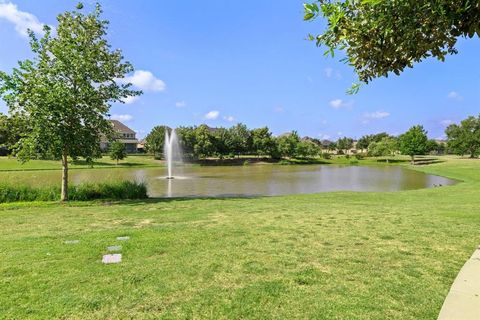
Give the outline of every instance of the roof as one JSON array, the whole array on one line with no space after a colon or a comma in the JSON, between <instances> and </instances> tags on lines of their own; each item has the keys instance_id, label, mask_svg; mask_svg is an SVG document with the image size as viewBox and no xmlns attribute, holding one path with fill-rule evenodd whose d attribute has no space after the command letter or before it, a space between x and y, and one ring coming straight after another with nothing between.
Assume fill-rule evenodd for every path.
<instances>
[{"instance_id":1,"label":"roof","mask_svg":"<svg viewBox=\"0 0 480 320\"><path fill-rule=\"evenodd\" d=\"M135 134L135 131L134 131L119 121L117 120L110 120L111 124L112 123L114 130L114 131L122 133L131 133Z\"/></svg>"}]
</instances>

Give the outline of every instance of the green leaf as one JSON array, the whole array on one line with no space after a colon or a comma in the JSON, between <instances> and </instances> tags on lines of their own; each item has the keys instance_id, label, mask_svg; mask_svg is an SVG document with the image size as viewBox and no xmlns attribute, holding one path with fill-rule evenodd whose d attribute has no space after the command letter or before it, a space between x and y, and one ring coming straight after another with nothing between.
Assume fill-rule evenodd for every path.
<instances>
[{"instance_id":1,"label":"green leaf","mask_svg":"<svg viewBox=\"0 0 480 320\"><path fill-rule=\"evenodd\" d=\"M304 20L306 21L310 20L315 17L315 14L310 12L308 14L307 12L304 16Z\"/></svg>"}]
</instances>

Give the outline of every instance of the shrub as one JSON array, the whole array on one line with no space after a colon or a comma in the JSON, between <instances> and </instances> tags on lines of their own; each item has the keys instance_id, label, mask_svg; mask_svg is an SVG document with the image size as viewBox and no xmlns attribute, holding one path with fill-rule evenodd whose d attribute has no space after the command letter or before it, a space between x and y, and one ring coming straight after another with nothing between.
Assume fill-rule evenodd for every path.
<instances>
[{"instance_id":1,"label":"shrub","mask_svg":"<svg viewBox=\"0 0 480 320\"><path fill-rule=\"evenodd\" d=\"M75 186L69 187L69 199L76 201L84 201L100 199L120 200L127 199L144 199L148 198L146 184L142 182L120 181L122 182L104 183L94 184L90 183L82 184ZM0 185L0 203L9 202L44 201L56 201L60 200L60 187L47 187L35 188L27 186Z\"/></svg>"},{"instance_id":2,"label":"shrub","mask_svg":"<svg viewBox=\"0 0 480 320\"><path fill-rule=\"evenodd\" d=\"M326 152L323 152L321 155L322 158L328 160L332 158L330 157L332 157L330 153Z\"/></svg>"},{"instance_id":3,"label":"shrub","mask_svg":"<svg viewBox=\"0 0 480 320\"><path fill-rule=\"evenodd\" d=\"M277 163L280 165L290 165L291 163L292 162L284 159L281 160Z\"/></svg>"}]
</instances>

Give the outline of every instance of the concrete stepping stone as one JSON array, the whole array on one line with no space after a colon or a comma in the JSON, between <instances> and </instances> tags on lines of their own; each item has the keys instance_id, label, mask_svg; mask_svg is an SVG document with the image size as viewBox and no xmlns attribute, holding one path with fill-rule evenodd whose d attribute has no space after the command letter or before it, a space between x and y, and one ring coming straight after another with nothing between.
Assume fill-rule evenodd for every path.
<instances>
[{"instance_id":1,"label":"concrete stepping stone","mask_svg":"<svg viewBox=\"0 0 480 320\"><path fill-rule=\"evenodd\" d=\"M63 242L66 244L77 244L81 241L79 240L67 240Z\"/></svg>"},{"instance_id":2,"label":"concrete stepping stone","mask_svg":"<svg viewBox=\"0 0 480 320\"><path fill-rule=\"evenodd\" d=\"M119 263L122 261L122 254L106 254L108 255L104 255L102 259L102 263L106 264L110 264Z\"/></svg>"},{"instance_id":3,"label":"concrete stepping stone","mask_svg":"<svg viewBox=\"0 0 480 320\"><path fill-rule=\"evenodd\" d=\"M128 236L122 236L115 238L120 241L125 241L130 239L130 237Z\"/></svg>"},{"instance_id":4,"label":"concrete stepping stone","mask_svg":"<svg viewBox=\"0 0 480 320\"><path fill-rule=\"evenodd\" d=\"M116 245L112 246L108 246L107 249L109 251L120 251L122 250L122 246Z\"/></svg>"}]
</instances>

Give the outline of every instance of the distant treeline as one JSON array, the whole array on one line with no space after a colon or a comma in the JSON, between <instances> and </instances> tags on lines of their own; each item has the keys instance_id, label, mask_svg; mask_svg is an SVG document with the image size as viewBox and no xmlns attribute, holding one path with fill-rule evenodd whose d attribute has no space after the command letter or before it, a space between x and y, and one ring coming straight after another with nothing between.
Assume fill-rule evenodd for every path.
<instances>
[{"instance_id":1,"label":"distant treeline","mask_svg":"<svg viewBox=\"0 0 480 320\"><path fill-rule=\"evenodd\" d=\"M210 157L224 158L245 155L278 159L283 158L311 158L322 156L327 158L332 154L348 154L357 153L373 156L392 156L399 153L411 156L413 161L414 155L451 153L462 155L468 154L472 157L477 156L480 150L480 118L470 117L459 124L452 124L446 130L447 141L436 141L427 137L427 133L421 125L414 126L403 134L396 137L385 133L381 133L362 136L358 141L348 137L341 138L336 141L324 140L308 137L300 137L296 131L289 132L279 136L274 136L268 127L249 129L245 124L238 124L229 128L212 128L206 125L194 126L184 126L176 129L185 156L192 159L200 159ZM165 134L165 130L172 130L166 126L155 126L146 138L146 150L157 156L162 157Z\"/></svg>"},{"instance_id":2,"label":"distant treeline","mask_svg":"<svg viewBox=\"0 0 480 320\"><path fill-rule=\"evenodd\" d=\"M396 154L402 154L412 156L431 153L436 154L450 154L467 155L473 158L478 156L480 152L480 116L476 117L471 116L457 124L450 124L445 131L446 141L439 141L428 139L427 133L421 125L414 126L403 134L395 137L384 132L376 134L365 135L357 140L347 137L340 138L336 141L324 140L308 137L300 137L296 131L292 131L279 136L274 136L268 127L250 129L245 125L240 123L229 128L212 128L206 125L192 126L183 126L176 129L185 157L191 159L202 159L210 157L231 158L246 155L276 159L287 158L314 158L320 156L327 158L332 154L351 154L356 153L373 156L392 156ZM23 135L22 126L12 119L0 113L0 155L6 155L15 151L15 146ZM148 151L158 157L162 157L165 137L165 130L172 130L166 126L155 126L147 136L145 146ZM40 154L40 159L45 156Z\"/></svg>"},{"instance_id":3,"label":"distant treeline","mask_svg":"<svg viewBox=\"0 0 480 320\"><path fill-rule=\"evenodd\" d=\"M180 144L185 157L193 159L203 159L208 157L231 158L238 157L242 155L248 155L260 157L268 157L277 159L285 157L313 157L318 156L321 151L318 143L309 139L301 139L296 130L275 138L268 127L249 129L243 124L238 124L229 128L212 128L206 125L194 126L184 126L176 129ZM165 130L172 130L165 126L156 126L149 134L146 138L146 149L157 156L162 156L165 134Z\"/></svg>"}]
</instances>

